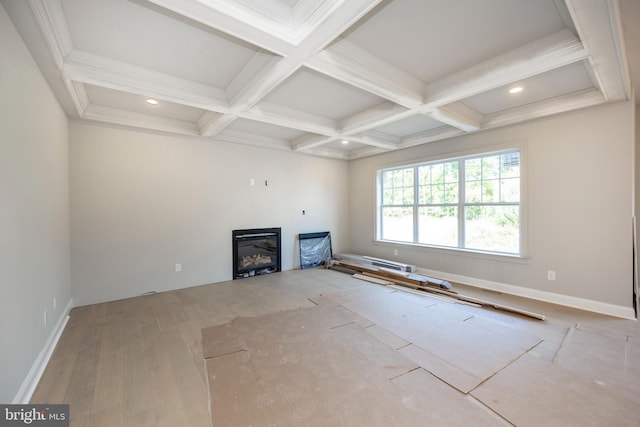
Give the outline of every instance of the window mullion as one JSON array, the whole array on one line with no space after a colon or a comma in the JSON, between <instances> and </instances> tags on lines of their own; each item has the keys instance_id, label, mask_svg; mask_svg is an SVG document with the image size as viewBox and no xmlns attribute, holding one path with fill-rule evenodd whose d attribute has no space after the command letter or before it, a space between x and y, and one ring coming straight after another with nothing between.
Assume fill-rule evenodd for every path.
<instances>
[{"instance_id":1,"label":"window mullion","mask_svg":"<svg viewBox=\"0 0 640 427\"><path fill-rule=\"evenodd\" d=\"M414 168L414 189L413 212L413 242L418 244L419 240L419 230L418 228L419 224L419 220L418 216L419 210L418 206L419 204L419 175L418 171L419 169L416 165Z\"/></svg>"},{"instance_id":2,"label":"window mullion","mask_svg":"<svg viewBox=\"0 0 640 427\"><path fill-rule=\"evenodd\" d=\"M465 236L465 220L464 222L465 214L466 187L465 184L466 180L465 179L466 174L465 169L465 164L464 160L460 159L458 165L458 171L459 169L458 178L458 193L459 197L458 204L458 248L464 248Z\"/></svg>"}]
</instances>

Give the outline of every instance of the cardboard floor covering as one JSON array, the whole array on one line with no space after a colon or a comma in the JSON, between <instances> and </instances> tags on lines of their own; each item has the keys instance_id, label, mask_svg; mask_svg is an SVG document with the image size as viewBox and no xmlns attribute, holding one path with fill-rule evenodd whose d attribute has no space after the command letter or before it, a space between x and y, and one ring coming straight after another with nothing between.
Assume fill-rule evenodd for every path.
<instances>
[{"instance_id":1,"label":"cardboard floor covering","mask_svg":"<svg viewBox=\"0 0 640 427\"><path fill-rule=\"evenodd\" d=\"M637 402L624 390L617 387L598 382L588 376L578 374L547 361L538 358L530 354L526 354L471 392L472 395L516 426L521 427L565 427L569 426L584 427L595 427L608 426L625 427L638 426L640 422L640 410Z\"/></svg>"},{"instance_id":2,"label":"cardboard floor covering","mask_svg":"<svg viewBox=\"0 0 640 427\"><path fill-rule=\"evenodd\" d=\"M599 384L618 388L626 391L627 395L635 397L640 406L640 336L627 335L604 330L586 325L578 324L569 330L554 360L555 364L568 370L591 378Z\"/></svg>"},{"instance_id":3,"label":"cardboard floor covering","mask_svg":"<svg viewBox=\"0 0 640 427\"><path fill-rule=\"evenodd\" d=\"M487 426L506 425L502 419L473 400L434 377L388 344L404 345L402 340L373 325L369 325L356 314L331 304L251 318L239 318L225 325L203 329L203 342L210 394L212 425L217 426L405 426L444 425L453 426Z\"/></svg>"},{"instance_id":4,"label":"cardboard floor covering","mask_svg":"<svg viewBox=\"0 0 640 427\"><path fill-rule=\"evenodd\" d=\"M387 288L374 286L367 288L357 288L351 291L328 294L313 301L325 304L334 303L367 320L411 344L401 348L397 347L400 352L423 368L462 392L467 393L539 343L541 338L525 333L510 325L487 318L475 316L450 304L424 296L400 291L392 292Z\"/></svg>"}]
</instances>

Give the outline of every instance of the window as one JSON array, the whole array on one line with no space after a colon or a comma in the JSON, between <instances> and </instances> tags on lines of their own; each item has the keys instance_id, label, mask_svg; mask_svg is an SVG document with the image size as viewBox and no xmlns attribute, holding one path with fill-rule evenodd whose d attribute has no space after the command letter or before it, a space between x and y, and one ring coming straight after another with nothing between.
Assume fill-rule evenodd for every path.
<instances>
[{"instance_id":1,"label":"window","mask_svg":"<svg viewBox=\"0 0 640 427\"><path fill-rule=\"evenodd\" d=\"M404 242L433 246L441 246L510 254L520 254L520 199L521 177L519 148L503 151L455 158L379 171L378 239L386 241Z\"/></svg>"}]
</instances>

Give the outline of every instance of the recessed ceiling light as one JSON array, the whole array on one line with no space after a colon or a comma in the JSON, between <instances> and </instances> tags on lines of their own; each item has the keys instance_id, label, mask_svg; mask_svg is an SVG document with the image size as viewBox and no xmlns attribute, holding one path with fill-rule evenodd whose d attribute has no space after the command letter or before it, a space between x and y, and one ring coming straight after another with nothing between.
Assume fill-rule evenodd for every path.
<instances>
[{"instance_id":1,"label":"recessed ceiling light","mask_svg":"<svg viewBox=\"0 0 640 427\"><path fill-rule=\"evenodd\" d=\"M509 90L509 93L513 94L518 93L524 90L523 89L521 86L517 86L512 88Z\"/></svg>"},{"instance_id":2,"label":"recessed ceiling light","mask_svg":"<svg viewBox=\"0 0 640 427\"><path fill-rule=\"evenodd\" d=\"M148 98L146 99L146 103L147 103L151 105L157 105L159 103L156 99L152 98Z\"/></svg>"},{"instance_id":3,"label":"recessed ceiling light","mask_svg":"<svg viewBox=\"0 0 640 427\"><path fill-rule=\"evenodd\" d=\"M350 142L347 140L342 140L341 143L343 144L347 144Z\"/></svg>"}]
</instances>

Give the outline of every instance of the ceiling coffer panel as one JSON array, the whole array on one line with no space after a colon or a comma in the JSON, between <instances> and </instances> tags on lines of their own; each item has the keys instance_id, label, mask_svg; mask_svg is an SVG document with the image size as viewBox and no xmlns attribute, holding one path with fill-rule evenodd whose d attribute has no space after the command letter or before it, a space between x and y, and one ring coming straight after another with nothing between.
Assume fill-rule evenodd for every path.
<instances>
[{"instance_id":1,"label":"ceiling coffer panel","mask_svg":"<svg viewBox=\"0 0 640 427\"><path fill-rule=\"evenodd\" d=\"M636 22L633 16L620 16L617 0L603 0L594 6L591 0L541 0L521 2L502 0L217 0L1 0L69 116L87 120L217 140L340 159L354 159L603 103L631 98L624 36L627 22ZM149 105L146 98L156 98L157 104ZM636 64L637 48L631 62ZM626 8L637 14L639 8Z\"/></svg>"}]
</instances>

